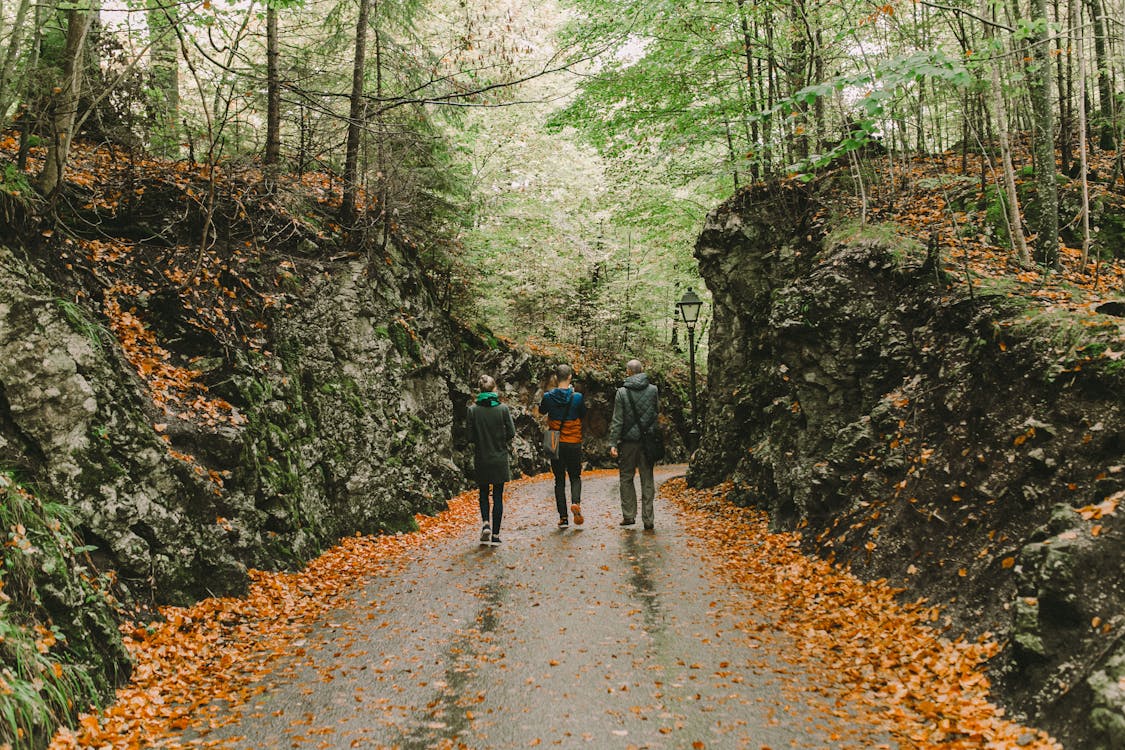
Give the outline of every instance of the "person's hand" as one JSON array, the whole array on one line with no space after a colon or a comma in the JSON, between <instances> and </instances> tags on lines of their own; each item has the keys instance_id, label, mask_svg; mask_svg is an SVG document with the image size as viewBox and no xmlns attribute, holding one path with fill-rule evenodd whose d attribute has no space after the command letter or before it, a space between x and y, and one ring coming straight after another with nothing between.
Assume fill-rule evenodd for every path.
<instances>
[{"instance_id":1,"label":"person's hand","mask_svg":"<svg viewBox=\"0 0 1125 750\"><path fill-rule=\"evenodd\" d=\"M618 451L616 447L611 447L610 450L610 455L613 459L618 457Z\"/></svg>"}]
</instances>

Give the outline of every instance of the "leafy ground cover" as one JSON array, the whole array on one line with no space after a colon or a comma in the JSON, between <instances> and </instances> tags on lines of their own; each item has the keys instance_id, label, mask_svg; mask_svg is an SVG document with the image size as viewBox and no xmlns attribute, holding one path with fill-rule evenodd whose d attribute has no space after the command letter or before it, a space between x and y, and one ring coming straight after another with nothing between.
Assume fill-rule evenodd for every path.
<instances>
[{"instance_id":1,"label":"leafy ground cover","mask_svg":"<svg viewBox=\"0 0 1125 750\"><path fill-rule=\"evenodd\" d=\"M689 490L681 478L665 483L661 491L683 509L691 535L705 541L707 553L731 581L749 595L743 600L752 603L756 620L772 623L802 644L797 662L816 668L845 687L848 701L870 708L871 715L904 747L981 748L1062 748L1044 732L1026 728L1006 718L1003 710L990 702L985 664L1000 648L986 636L973 642L949 633L940 608L919 601L905 606L895 600L900 591L881 580L864 583L839 566L802 554L800 532L769 533L766 512L734 506L726 500L729 485L703 490Z\"/></svg>"},{"instance_id":2,"label":"leafy ground cover","mask_svg":"<svg viewBox=\"0 0 1125 750\"><path fill-rule=\"evenodd\" d=\"M117 691L115 702L104 711L82 714L76 729L60 729L50 746L55 749L86 747L150 748L175 746L182 731L189 728L204 736L214 729L238 720L238 710L265 688L257 680L268 671L271 659L294 652L304 634L361 582L377 576L400 562L407 552L458 534L477 523L478 508L474 491L452 498L448 510L436 516L417 516L419 531L403 534L348 537L298 572L251 571L252 583L246 596L209 598L189 607L165 607L160 610L162 621L125 623L122 627L125 643L136 665L130 685ZM214 746L218 742L200 740L202 746Z\"/></svg>"},{"instance_id":3,"label":"leafy ground cover","mask_svg":"<svg viewBox=\"0 0 1125 750\"><path fill-rule=\"evenodd\" d=\"M1063 210L1075 212L1064 217L1058 268L1021 263L1011 245L1002 200L997 190L1002 178L996 166L969 164L970 170L980 165L979 173L966 172L961 153L952 151L941 154L923 155L896 162L894 170L875 160L867 164L870 193L865 194L866 204L851 191L837 190L819 218L825 226L859 227L854 218L864 215L866 225L886 224L895 227L905 250L923 254L930 245L957 289L1024 297L1038 309L1049 312L1062 311L1091 315L1094 307L1121 297L1125 289L1125 268L1114 227L1122 207L1117 185L1094 181L1090 182L1092 237L1089 252L1083 254L1079 181L1066 181L1062 186ZM1113 152L1100 153L1090 164L1093 173L1113 174ZM1033 202L1029 175L1016 179L1022 202ZM1034 253L1034 234L1026 237Z\"/></svg>"},{"instance_id":4,"label":"leafy ground cover","mask_svg":"<svg viewBox=\"0 0 1125 750\"><path fill-rule=\"evenodd\" d=\"M786 655L790 661L809 667L846 688L840 717L857 705L905 748L1061 748L1047 735L1010 721L989 701L984 662L998 650L995 642L947 637L940 609L921 602L904 606L895 602L897 591L882 581L863 583L836 565L801 554L799 533L770 534L764 513L733 506L725 500L726 487L691 491L680 478L663 484L662 494L679 504L690 534L722 579L736 588L747 614L746 625L765 644L774 628L800 643L799 652ZM264 689L259 681L273 657L298 652L309 629L363 581L394 568L407 554L475 527L477 509L473 492L454 497L447 511L435 517L418 517L419 532L347 539L298 573L257 573L245 598L212 598L189 608L163 608L164 622L126 624L126 643L136 663L132 684L118 691L116 703L103 712L82 715L77 730L61 730L51 747L173 747L182 730L190 727L202 736L201 747L222 744L205 738L209 731L237 720L240 709Z\"/></svg>"}]
</instances>

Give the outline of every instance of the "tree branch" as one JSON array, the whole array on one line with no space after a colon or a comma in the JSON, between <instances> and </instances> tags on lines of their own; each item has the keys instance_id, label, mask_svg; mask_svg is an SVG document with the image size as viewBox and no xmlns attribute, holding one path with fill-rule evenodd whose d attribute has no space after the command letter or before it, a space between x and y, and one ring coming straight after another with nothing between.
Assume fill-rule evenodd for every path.
<instances>
[{"instance_id":1,"label":"tree branch","mask_svg":"<svg viewBox=\"0 0 1125 750\"><path fill-rule=\"evenodd\" d=\"M967 16L976 20L981 23L991 27L1001 29L1010 33L1014 33L1014 29L1006 25L987 19L968 10L940 4L932 2L928 0L918 0L919 4L941 10Z\"/></svg>"}]
</instances>

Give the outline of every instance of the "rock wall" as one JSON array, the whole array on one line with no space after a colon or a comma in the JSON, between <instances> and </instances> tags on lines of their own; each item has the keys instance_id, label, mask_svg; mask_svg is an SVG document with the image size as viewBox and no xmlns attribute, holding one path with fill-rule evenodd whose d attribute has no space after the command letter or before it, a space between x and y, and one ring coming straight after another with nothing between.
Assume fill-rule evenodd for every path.
<instances>
[{"instance_id":1,"label":"rock wall","mask_svg":"<svg viewBox=\"0 0 1125 750\"><path fill-rule=\"evenodd\" d=\"M0 480L24 484L69 520L50 573L23 581L34 596L4 606L3 621L19 622L32 643L38 626L70 635L47 654L93 682L70 710L127 677L130 667L114 625L123 612L154 617L153 606L242 592L249 568L295 567L346 534L411 530L415 514L441 511L447 499L471 484L472 455L462 427L480 373L494 374L518 424L514 450L516 475L546 472L536 408L556 358L525 353L468 330L442 309L411 244L395 241L381 253L357 251L294 222L265 196L247 189L229 224L217 224L222 239L209 263L221 303L202 316L194 289L170 283L144 286L146 278L184 279L193 254L129 241L180 199L180 187L156 182L130 205L130 216L96 217L101 230L84 258L19 201L0 192L0 444ZM577 383L591 402L586 432L588 464L609 463L605 439L619 374L606 367L581 366ZM197 374L206 401L225 404L221 417L158 393L143 370L164 365ZM663 386L672 457L682 457L682 377L654 374ZM252 254L241 248L260 244L246 211L261 225L281 222L290 239ZM122 337L145 331L162 361L138 364L122 346ZM119 330L106 312L109 299L137 327ZM17 663L17 655L0 637L0 670ZM28 537L56 535L56 522L44 518ZM51 716L37 721L33 746L49 735ZM97 255L107 245L114 249L108 260ZM83 608L74 597L96 599Z\"/></svg>"},{"instance_id":2,"label":"rock wall","mask_svg":"<svg viewBox=\"0 0 1125 750\"><path fill-rule=\"evenodd\" d=\"M818 222L820 184L744 191L710 215L695 250L715 303L703 444L689 472L689 482L703 486L732 478L738 501L768 508L777 527L805 526L809 549L851 566L857 574L903 586L907 598L926 596L945 605L953 631L993 632L1007 647L994 664L999 699L1075 748L1125 747L1125 705L1119 683L1125 662L1125 508L1114 510L1125 498L1125 366L1119 358L1125 335L1112 303L1086 318L1047 312L998 290L969 293L947 279L921 249L881 231L828 239Z\"/></svg>"}]
</instances>

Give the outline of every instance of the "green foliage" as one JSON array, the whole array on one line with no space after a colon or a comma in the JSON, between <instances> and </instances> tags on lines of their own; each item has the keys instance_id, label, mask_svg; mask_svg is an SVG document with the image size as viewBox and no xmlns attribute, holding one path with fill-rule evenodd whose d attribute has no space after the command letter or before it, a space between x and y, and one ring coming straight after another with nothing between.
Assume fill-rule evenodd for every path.
<instances>
[{"instance_id":1,"label":"green foliage","mask_svg":"<svg viewBox=\"0 0 1125 750\"><path fill-rule=\"evenodd\" d=\"M84 639L83 630L105 617L112 603L108 579L99 576L82 561L91 547L79 545L67 507L41 500L9 472L0 472L0 533L4 540L0 578L0 744L24 749L44 745L58 725L71 722L78 711L99 703L109 690L101 662L112 657ZM99 625L110 634L115 630L110 622ZM118 656L124 655L117 643Z\"/></svg>"},{"instance_id":2,"label":"green foliage","mask_svg":"<svg viewBox=\"0 0 1125 750\"><path fill-rule=\"evenodd\" d=\"M9 163L4 165L2 172L0 172L0 191L13 195L32 195L32 189L25 173L18 169L14 163Z\"/></svg>"},{"instance_id":3,"label":"green foliage","mask_svg":"<svg viewBox=\"0 0 1125 750\"><path fill-rule=\"evenodd\" d=\"M872 141L878 125L906 89L914 84L942 83L961 88L972 84L972 77L961 61L950 58L941 50L916 52L883 60L870 71L848 75L839 75L828 81L805 87L773 106L749 116L751 120L764 121L774 118L791 116L803 108L816 104L817 100L839 95L848 90L861 90L865 92L853 107L859 114L853 118L847 134L832 148L822 153L816 153L791 166L789 170L804 172L825 167L840 157L867 145Z\"/></svg>"},{"instance_id":4,"label":"green foliage","mask_svg":"<svg viewBox=\"0 0 1125 750\"><path fill-rule=\"evenodd\" d=\"M420 345L416 335L403 320L394 320L389 327L390 337L398 354L419 362L421 355Z\"/></svg>"}]
</instances>

